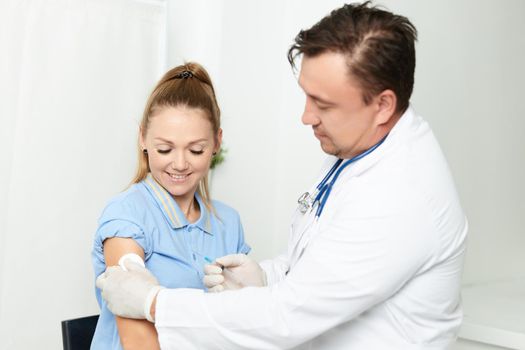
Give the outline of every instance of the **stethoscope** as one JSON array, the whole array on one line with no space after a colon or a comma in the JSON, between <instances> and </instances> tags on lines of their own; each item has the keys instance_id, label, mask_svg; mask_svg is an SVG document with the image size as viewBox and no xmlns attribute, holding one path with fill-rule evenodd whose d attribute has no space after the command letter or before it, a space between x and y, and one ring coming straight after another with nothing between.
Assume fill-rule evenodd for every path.
<instances>
[{"instance_id":1,"label":"stethoscope","mask_svg":"<svg viewBox=\"0 0 525 350\"><path fill-rule=\"evenodd\" d=\"M334 184L341 173L348 165L365 157L371 153L382 144L388 135L388 134L380 140L380 141L364 152L354 157L343 162L343 159L338 159L317 187L313 194L306 192L301 195L298 200L299 210L304 215L309 209L312 210L317 204L317 211L316 209L315 219L319 218L322 212L330 194ZM332 176L333 175L332 181L328 182Z\"/></svg>"}]
</instances>

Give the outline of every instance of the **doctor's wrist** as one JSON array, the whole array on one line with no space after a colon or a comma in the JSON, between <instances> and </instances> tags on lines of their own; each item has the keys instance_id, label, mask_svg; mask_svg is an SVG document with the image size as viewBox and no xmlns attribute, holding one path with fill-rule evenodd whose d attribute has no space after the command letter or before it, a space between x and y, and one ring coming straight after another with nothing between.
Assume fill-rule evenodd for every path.
<instances>
[{"instance_id":1,"label":"doctor's wrist","mask_svg":"<svg viewBox=\"0 0 525 350\"><path fill-rule=\"evenodd\" d=\"M158 294L164 287L160 286L156 286L150 290L145 303L145 316L147 320L153 323L155 322L156 307L156 303Z\"/></svg>"},{"instance_id":2,"label":"doctor's wrist","mask_svg":"<svg viewBox=\"0 0 525 350\"><path fill-rule=\"evenodd\" d=\"M267 275L265 270L261 268L262 274L262 279L263 287L269 286L268 285Z\"/></svg>"}]
</instances>

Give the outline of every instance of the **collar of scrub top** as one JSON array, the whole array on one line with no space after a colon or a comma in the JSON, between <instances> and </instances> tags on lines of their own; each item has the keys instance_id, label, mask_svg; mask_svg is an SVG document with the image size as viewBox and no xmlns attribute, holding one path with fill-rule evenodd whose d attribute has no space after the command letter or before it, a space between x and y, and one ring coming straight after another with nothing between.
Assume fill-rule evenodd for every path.
<instances>
[{"instance_id":1,"label":"collar of scrub top","mask_svg":"<svg viewBox=\"0 0 525 350\"><path fill-rule=\"evenodd\" d=\"M193 225L198 227L203 231L213 236L211 221L211 216L200 195L196 191L195 196L199 205L201 214L199 219L193 224L189 223L182 211L170 193L159 184L150 173L143 182L150 191L161 210L173 229L179 229L189 225Z\"/></svg>"},{"instance_id":2,"label":"collar of scrub top","mask_svg":"<svg viewBox=\"0 0 525 350\"><path fill-rule=\"evenodd\" d=\"M388 135L387 134L377 143L365 151L358 155L354 157L347 160L343 161L343 159L338 159L323 179L316 188L315 197L311 207L313 209L317 204L317 208L315 218L318 219L322 212L330 194L334 184L341 173L347 166L365 157L371 153L376 149L384 142ZM329 183L330 177L332 179Z\"/></svg>"}]
</instances>

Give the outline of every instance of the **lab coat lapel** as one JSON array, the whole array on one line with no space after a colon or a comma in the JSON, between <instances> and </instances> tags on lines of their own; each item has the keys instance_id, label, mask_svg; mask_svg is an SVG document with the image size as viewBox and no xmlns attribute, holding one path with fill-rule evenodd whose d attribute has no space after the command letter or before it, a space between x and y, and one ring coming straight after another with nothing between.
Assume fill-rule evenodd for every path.
<instances>
[{"instance_id":1,"label":"lab coat lapel","mask_svg":"<svg viewBox=\"0 0 525 350\"><path fill-rule=\"evenodd\" d=\"M315 210L311 210L304 214L297 210L291 225L291 230L290 241L288 245L288 251L290 264L290 268L295 265L302 255L311 238L318 229L318 220L315 219Z\"/></svg>"}]
</instances>

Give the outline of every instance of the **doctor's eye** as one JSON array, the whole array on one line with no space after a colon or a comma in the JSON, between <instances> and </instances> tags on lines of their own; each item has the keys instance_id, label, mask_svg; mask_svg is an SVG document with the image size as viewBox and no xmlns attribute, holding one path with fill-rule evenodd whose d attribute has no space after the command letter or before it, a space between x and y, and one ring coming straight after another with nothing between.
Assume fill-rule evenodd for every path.
<instances>
[{"instance_id":1,"label":"doctor's eye","mask_svg":"<svg viewBox=\"0 0 525 350\"><path fill-rule=\"evenodd\" d=\"M330 106L318 105L317 106L318 110L322 111L326 111L330 109Z\"/></svg>"},{"instance_id":2,"label":"doctor's eye","mask_svg":"<svg viewBox=\"0 0 525 350\"><path fill-rule=\"evenodd\" d=\"M160 154L166 154L170 153L171 149L157 149L157 152Z\"/></svg>"}]
</instances>

